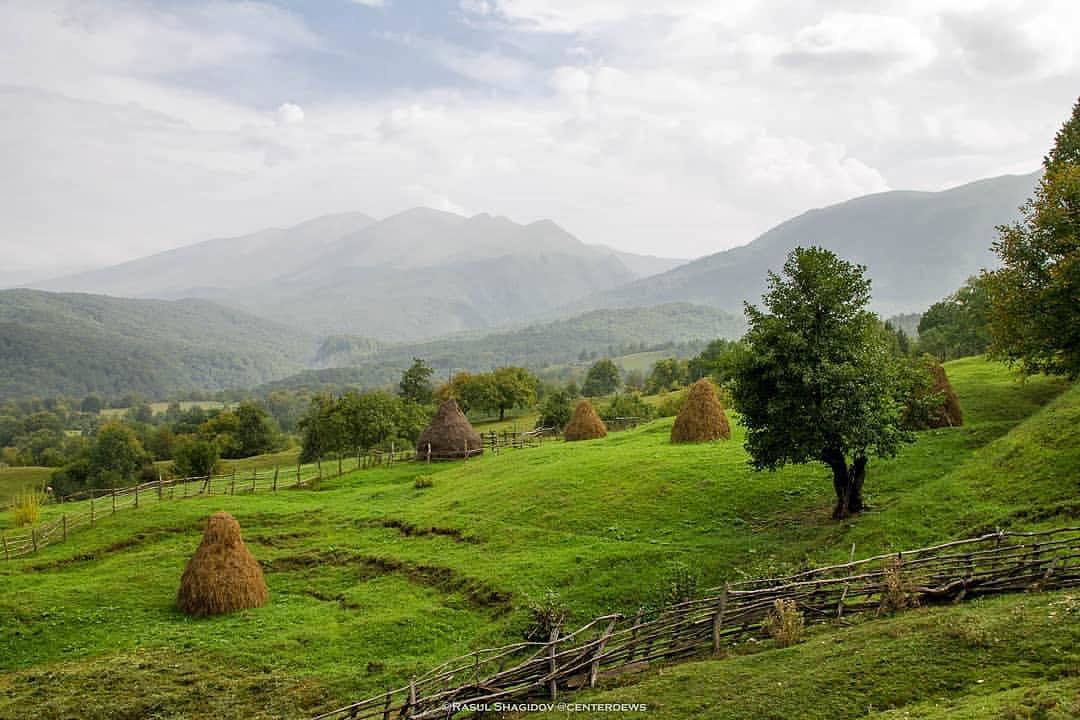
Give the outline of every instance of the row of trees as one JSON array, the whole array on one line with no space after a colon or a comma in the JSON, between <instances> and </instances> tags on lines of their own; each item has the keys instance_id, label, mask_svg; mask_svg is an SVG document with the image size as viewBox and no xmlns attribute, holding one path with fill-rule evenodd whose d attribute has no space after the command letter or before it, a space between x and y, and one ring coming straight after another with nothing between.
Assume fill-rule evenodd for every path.
<instances>
[{"instance_id":1,"label":"row of trees","mask_svg":"<svg viewBox=\"0 0 1080 720\"><path fill-rule=\"evenodd\" d=\"M419 404L410 398L395 396L384 391L350 392L338 397L323 395L313 397L308 411L300 422L301 442L301 460L305 462L317 461L325 457L358 454L373 449L390 449L391 443L401 449L413 443L427 424L431 414L432 406Z\"/></svg>"},{"instance_id":2,"label":"row of trees","mask_svg":"<svg viewBox=\"0 0 1080 720\"><path fill-rule=\"evenodd\" d=\"M506 411L516 408L531 407L537 402L538 379L530 372L521 367L503 367L489 372L476 374L465 372L460 372L454 375L435 392L436 399L443 400L454 397L464 412L475 411L497 413L500 420L504 420Z\"/></svg>"}]
</instances>

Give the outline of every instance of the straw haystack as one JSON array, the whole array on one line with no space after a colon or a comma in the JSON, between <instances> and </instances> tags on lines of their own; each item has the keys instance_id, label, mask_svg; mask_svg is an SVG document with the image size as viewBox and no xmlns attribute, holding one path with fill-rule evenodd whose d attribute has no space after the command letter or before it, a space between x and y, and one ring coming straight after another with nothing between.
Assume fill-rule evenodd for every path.
<instances>
[{"instance_id":1,"label":"straw haystack","mask_svg":"<svg viewBox=\"0 0 1080 720\"><path fill-rule=\"evenodd\" d=\"M199 616L215 615L264 605L268 598L268 591L261 568L242 540L238 522L227 512L219 512L209 517L202 541L183 572L176 602L179 610L190 615Z\"/></svg>"},{"instance_id":2,"label":"straw haystack","mask_svg":"<svg viewBox=\"0 0 1080 720\"><path fill-rule=\"evenodd\" d=\"M928 422L929 428L953 427L962 426L963 418L958 398L949 381L944 367L936 363L930 366L929 371L932 377L932 382L928 394L943 393L942 405L932 410L929 415Z\"/></svg>"},{"instance_id":3,"label":"straw haystack","mask_svg":"<svg viewBox=\"0 0 1080 720\"><path fill-rule=\"evenodd\" d=\"M564 437L566 441L588 440L606 437L607 428L592 405L588 400L581 400L576 407L572 417L564 430Z\"/></svg>"},{"instance_id":4,"label":"straw haystack","mask_svg":"<svg viewBox=\"0 0 1080 720\"><path fill-rule=\"evenodd\" d=\"M690 389L686 399L674 422L671 433L671 443L703 442L731 438L731 429L723 407L719 400L715 388L710 380L704 378L697 381Z\"/></svg>"},{"instance_id":5,"label":"straw haystack","mask_svg":"<svg viewBox=\"0 0 1080 720\"><path fill-rule=\"evenodd\" d=\"M454 399L450 398L442 403L429 425L421 434L417 442L417 452L420 459L428 459L430 446L430 459L436 460L459 459L483 453L483 446L480 436L472 426Z\"/></svg>"}]
</instances>

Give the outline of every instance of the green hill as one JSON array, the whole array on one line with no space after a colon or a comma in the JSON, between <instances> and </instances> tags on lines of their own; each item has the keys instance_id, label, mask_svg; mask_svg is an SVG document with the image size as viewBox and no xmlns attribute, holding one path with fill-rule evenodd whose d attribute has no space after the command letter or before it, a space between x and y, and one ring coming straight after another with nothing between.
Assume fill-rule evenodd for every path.
<instances>
[{"instance_id":1,"label":"green hill","mask_svg":"<svg viewBox=\"0 0 1080 720\"><path fill-rule=\"evenodd\" d=\"M719 252L662 273L599 293L585 301L590 307L637 306L679 301L703 304L734 312L740 311L744 300L756 303L765 289L767 271L779 272L789 251L796 246L821 246L866 267L873 282L873 309L885 316L897 313L921 312L984 267L995 267L998 261L990 247L997 226L1018 219L1018 208L1032 192L1038 178L1037 174L989 178L939 192L892 191L859 197L846 202L809 211L776 226L746 245Z\"/></svg>"},{"instance_id":2,"label":"green hill","mask_svg":"<svg viewBox=\"0 0 1080 720\"><path fill-rule=\"evenodd\" d=\"M591 311L569 319L487 334L474 333L418 343L383 346L364 338L336 336L325 340L315 359L325 369L308 371L269 385L267 389L353 385L379 386L395 383L414 357L421 357L437 370L460 369L484 371L503 366L523 366L535 370L576 361L582 352L614 356L627 347L652 346L739 337L745 329L743 319L712 308L684 303L674 303L655 307Z\"/></svg>"},{"instance_id":3,"label":"green hill","mask_svg":"<svg viewBox=\"0 0 1080 720\"><path fill-rule=\"evenodd\" d=\"M1075 480L1080 469L1080 388L1039 377L1020 384L1002 366L970 358L947 365L968 425L924 432L895 459L871 463L866 488L870 511L842 524L829 520L832 490L825 470L814 465L754 474L747 466L736 415L732 442L683 447L669 444L670 418L597 441L543 446L446 465L405 465L355 473L325 483L321 490L192 499L124 511L30 558L0 564L0 615L15 621L0 623L0 717L289 717L379 692L465 651L518 639L526 625L528 599L551 587L569 604L571 626L610 610L630 613L655 598L668 561L679 560L700 573L704 585L846 559L853 543L858 557L960 537L998 526L1029 529L1070 523L1077 515ZM668 717L734 716L731 691L718 689L719 678L744 686L746 707L775 707L774 718L829 689L864 716L873 702L919 712L943 699L966 706L969 718L1023 701L1028 688L1068 697L1077 666L1074 611L1061 593L1007 598L947 611L923 610L886 621L867 620L854 629L823 628L802 646L647 674L641 686L619 690L619 698L645 697L673 708ZM195 622L174 612L172 602L183 565L197 544L203 517L221 508L234 514L266 571L272 599L266 608ZM702 691L701 713L682 703L680 688ZM990 682L984 694L968 696L981 678ZM416 476L430 475L433 487L416 489ZM827 717L832 704L823 704L808 717ZM949 667L922 667L940 657Z\"/></svg>"},{"instance_id":4,"label":"green hill","mask_svg":"<svg viewBox=\"0 0 1080 720\"><path fill-rule=\"evenodd\" d=\"M65 394L78 397L91 392L114 396L134 392L155 398L182 391L248 387L284 376L303 368L315 345L314 339L270 322L205 301L132 300L93 295L52 293L29 290L0 290L0 398Z\"/></svg>"}]
</instances>

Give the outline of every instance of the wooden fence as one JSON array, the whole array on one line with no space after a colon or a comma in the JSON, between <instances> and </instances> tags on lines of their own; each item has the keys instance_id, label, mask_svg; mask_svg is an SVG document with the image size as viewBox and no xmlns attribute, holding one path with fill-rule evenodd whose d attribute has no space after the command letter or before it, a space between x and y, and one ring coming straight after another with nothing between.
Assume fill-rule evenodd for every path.
<instances>
[{"instance_id":1,"label":"wooden fence","mask_svg":"<svg viewBox=\"0 0 1080 720\"><path fill-rule=\"evenodd\" d=\"M763 635L762 624L778 600L792 600L808 622L822 622L856 612L888 612L913 605L953 602L977 596L1034 589L1052 589L1080 586L1080 528L1072 527L1037 533L1003 532L806 571L791 576L738 582L705 591L701 597L653 612L639 611L632 619L616 614L600 616L566 636L556 629L548 642L524 642L473 652L432 669L402 687L316 716L316 720L378 718L408 718L412 720L452 717L483 705L538 696L556 697L561 690L595 686L600 678L645 667L653 662L717 651L737 637Z\"/></svg>"},{"instance_id":2,"label":"wooden fence","mask_svg":"<svg viewBox=\"0 0 1080 720\"><path fill-rule=\"evenodd\" d=\"M45 546L67 540L68 534L80 528L93 528L119 511L152 504L202 496L249 494L260 492L275 492L279 489L310 487L321 479L335 477L353 470L392 465L416 458L414 450L394 452L373 451L355 456L342 456L305 465L257 469L248 472L236 471L219 475L168 479L164 478L124 488L86 490L49 500L48 504L64 506L65 510L54 520L23 530L0 533L0 558L8 560L35 553ZM329 469L324 474L324 464Z\"/></svg>"}]
</instances>

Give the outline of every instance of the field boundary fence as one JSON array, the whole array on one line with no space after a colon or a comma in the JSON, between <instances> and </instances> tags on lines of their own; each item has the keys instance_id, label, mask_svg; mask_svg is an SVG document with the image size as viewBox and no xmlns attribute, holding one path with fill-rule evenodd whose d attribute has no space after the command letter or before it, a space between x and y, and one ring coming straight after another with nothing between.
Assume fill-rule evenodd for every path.
<instances>
[{"instance_id":1,"label":"field boundary fence","mask_svg":"<svg viewBox=\"0 0 1080 720\"><path fill-rule=\"evenodd\" d=\"M369 718L423 720L456 717L490 704L539 697L556 698L561 691L594 686L603 678L648 667L652 663L718 652L739 638L765 636L764 626L779 600L793 604L808 622L836 621L847 614L892 612L913 606L945 603L1009 592L1080 587L1080 526L1038 532L998 532L924 548L881 555L786 576L731 583L702 592L698 598L653 611L641 610L631 617L616 613L597 617L569 634L556 627L547 641L518 643L473 652L435 667L394 690L316 715L316 720L361 720Z\"/></svg>"}]
</instances>

